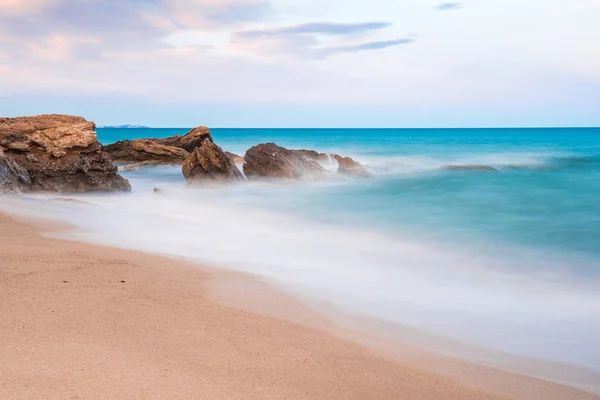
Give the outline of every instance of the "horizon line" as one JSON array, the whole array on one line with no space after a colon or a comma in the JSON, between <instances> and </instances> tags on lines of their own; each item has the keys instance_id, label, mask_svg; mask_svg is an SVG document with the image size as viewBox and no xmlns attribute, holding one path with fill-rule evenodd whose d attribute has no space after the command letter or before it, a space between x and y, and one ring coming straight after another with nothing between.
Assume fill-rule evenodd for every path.
<instances>
[{"instance_id":1,"label":"horizon line","mask_svg":"<svg viewBox=\"0 0 600 400\"><path fill-rule=\"evenodd\" d=\"M277 129L298 130L312 130L316 129L327 130L413 130L434 130L441 129L450 130L469 129L473 130L488 129L494 129L498 130L509 129L600 129L600 126L510 126L502 127L498 126L462 127L227 127L221 126L217 127L213 127L206 125L199 125L188 127L181 126L177 127L161 126L149 126L134 124L116 124L114 125L97 125L96 129L129 129L133 130L154 129L193 129L199 126L206 126L210 129L232 129L245 130L250 129L273 130Z\"/></svg>"}]
</instances>

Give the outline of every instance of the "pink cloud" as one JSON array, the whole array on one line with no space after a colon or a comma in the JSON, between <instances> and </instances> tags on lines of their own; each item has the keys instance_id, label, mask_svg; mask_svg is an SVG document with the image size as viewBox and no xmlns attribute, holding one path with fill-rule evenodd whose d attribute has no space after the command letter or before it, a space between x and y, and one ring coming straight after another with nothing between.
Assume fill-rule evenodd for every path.
<instances>
[{"instance_id":1,"label":"pink cloud","mask_svg":"<svg viewBox=\"0 0 600 400\"><path fill-rule=\"evenodd\" d=\"M41 61L60 63L69 61L72 51L76 46L88 44L100 43L100 39L81 35L75 36L70 36L63 34L54 33L40 41L30 41L26 44L28 49L34 57Z\"/></svg>"},{"instance_id":2,"label":"pink cloud","mask_svg":"<svg viewBox=\"0 0 600 400\"><path fill-rule=\"evenodd\" d=\"M262 20L266 13L271 10L269 3L263 0L163 0L166 12L177 23L188 29L203 30L212 30L221 28L225 26L235 25L245 21Z\"/></svg>"},{"instance_id":3,"label":"pink cloud","mask_svg":"<svg viewBox=\"0 0 600 400\"><path fill-rule=\"evenodd\" d=\"M0 13L11 14L29 14L43 11L43 9L53 4L59 3L62 0L0 0Z\"/></svg>"}]
</instances>

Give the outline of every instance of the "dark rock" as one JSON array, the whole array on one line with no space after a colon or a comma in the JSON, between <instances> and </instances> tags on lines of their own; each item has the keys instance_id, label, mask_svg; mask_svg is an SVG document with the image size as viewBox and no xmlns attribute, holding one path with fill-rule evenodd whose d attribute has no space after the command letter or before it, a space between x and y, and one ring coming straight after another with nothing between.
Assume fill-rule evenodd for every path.
<instances>
[{"instance_id":1,"label":"dark rock","mask_svg":"<svg viewBox=\"0 0 600 400\"><path fill-rule=\"evenodd\" d=\"M176 135L162 139L150 138L145 139L123 140L110 145L105 146L104 150L108 152L115 163L136 163L132 166L127 166L122 170L137 170L140 166L153 165L181 165L185 160L196 148L201 146L206 141L213 142L209 129L206 127L202 126L193 129L185 135Z\"/></svg>"},{"instance_id":2,"label":"dark rock","mask_svg":"<svg viewBox=\"0 0 600 400\"><path fill-rule=\"evenodd\" d=\"M122 172L126 172L137 171L145 164L143 163L137 163L133 164L130 164L122 166L119 167L119 171Z\"/></svg>"},{"instance_id":3,"label":"dark rock","mask_svg":"<svg viewBox=\"0 0 600 400\"><path fill-rule=\"evenodd\" d=\"M326 153L320 153L314 150L311 150L301 149L299 150L290 150L293 152L309 160L311 160L319 162L329 162L331 159L331 155Z\"/></svg>"},{"instance_id":4,"label":"dark rock","mask_svg":"<svg viewBox=\"0 0 600 400\"><path fill-rule=\"evenodd\" d=\"M343 157L336 154L333 156L338 163L338 173L349 176L362 177L370 177L371 173L363 166L349 157Z\"/></svg>"},{"instance_id":5,"label":"dark rock","mask_svg":"<svg viewBox=\"0 0 600 400\"><path fill-rule=\"evenodd\" d=\"M28 160L35 163L39 162L39 161L35 155L33 154L27 154L26 156L27 160Z\"/></svg>"},{"instance_id":6,"label":"dark rock","mask_svg":"<svg viewBox=\"0 0 600 400\"><path fill-rule=\"evenodd\" d=\"M207 140L212 143L213 141L209 128L201 126L193 129L185 135L176 135L162 139L151 139L158 143L167 146L173 146L185 150L189 153L192 153L195 149L199 147Z\"/></svg>"},{"instance_id":7,"label":"dark rock","mask_svg":"<svg viewBox=\"0 0 600 400\"><path fill-rule=\"evenodd\" d=\"M92 204L86 201L76 199L65 197L58 197L51 200L53 200L59 202L71 203L84 204Z\"/></svg>"},{"instance_id":8,"label":"dark rock","mask_svg":"<svg viewBox=\"0 0 600 400\"><path fill-rule=\"evenodd\" d=\"M460 170L472 170L493 171L498 171L497 169L488 165L470 164L466 165L449 165L442 167L442 169L447 170L453 171Z\"/></svg>"},{"instance_id":9,"label":"dark rock","mask_svg":"<svg viewBox=\"0 0 600 400\"><path fill-rule=\"evenodd\" d=\"M243 157L231 152L225 151L225 155L235 164L242 164L244 163L244 159Z\"/></svg>"},{"instance_id":10,"label":"dark rock","mask_svg":"<svg viewBox=\"0 0 600 400\"><path fill-rule=\"evenodd\" d=\"M133 140L124 140L102 147L110 156L113 161L117 163L144 163L144 165L181 165L189 154L187 151L177 147L165 145L158 143L156 139L135 139Z\"/></svg>"},{"instance_id":11,"label":"dark rock","mask_svg":"<svg viewBox=\"0 0 600 400\"><path fill-rule=\"evenodd\" d=\"M27 190L57 192L116 191L131 191L130 183L118 174L117 168L96 138L95 124L80 117L61 115L40 115L34 117L0 118L0 146L4 147L6 155L26 170L31 180Z\"/></svg>"},{"instance_id":12,"label":"dark rock","mask_svg":"<svg viewBox=\"0 0 600 400\"><path fill-rule=\"evenodd\" d=\"M182 165L182 172L188 183L220 182L242 180L243 176L237 167L218 145L215 144L212 140L204 140L201 146L195 149L188 157Z\"/></svg>"},{"instance_id":13,"label":"dark rock","mask_svg":"<svg viewBox=\"0 0 600 400\"><path fill-rule=\"evenodd\" d=\"M0 146L0 193L19 193L31 185L31 181L28 172L20 165L15 161L6 155Z\"/></svg>"},{"instance_id":14,"label":"dark rock","mask_svg":"<svg viewBox=\"0 0 600 400\"><path fill-rule=\"evenodd\" d=\"M243 168L245 174L248 179L257 178L309 179L314 179L325 178L328 172L316 162L308 159L294 151L283 148L273 143L268 143L264 144L260 144L249 149L244 156L245 162Z\"/></svg>"}]
</instances>

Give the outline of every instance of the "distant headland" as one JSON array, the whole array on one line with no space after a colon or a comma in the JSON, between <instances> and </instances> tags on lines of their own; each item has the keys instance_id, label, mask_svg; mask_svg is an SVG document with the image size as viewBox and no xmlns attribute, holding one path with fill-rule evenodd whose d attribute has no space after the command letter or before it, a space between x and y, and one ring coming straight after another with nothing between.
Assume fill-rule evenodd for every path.
<instances>
[{"instance_id":1,"label":"distant headland","mask_svg":"<svg viewBox=\"0 0 600 400\"><path fill-rule=\"evenodd\" d=\"M142 125L99 125L96 127L101 128L110 128L129 129L146 129L150 128L150 127Z\"/></svg>"}]
</instances>

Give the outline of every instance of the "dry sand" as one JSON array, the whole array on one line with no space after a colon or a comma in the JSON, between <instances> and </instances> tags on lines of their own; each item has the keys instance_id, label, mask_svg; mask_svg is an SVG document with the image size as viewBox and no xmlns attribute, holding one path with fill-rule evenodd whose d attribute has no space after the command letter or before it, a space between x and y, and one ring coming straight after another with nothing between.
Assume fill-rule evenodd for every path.
<instances>
[{"instance_id":1,"label":"dry sand","mask_svg":"<svg viewBox=\"0 0 600 400\"><path fill-rule=\"evenodd\" d=\"M526 399L594 399L599 397L563 386L423 352L423 358L415 358L415 351L394 351L385 356L383 350L355 343L349 335L332 335L329 323L294 300L266 287L262 290L242 290L257 287L251 277L212 270L183 262L140 253L42 237L39 221L34 225L0 214L0 399L409 399L420 400L521 398ZM215 291L219 286L239 295L236 302L218 301ZM262 314L242 304L264 305L277 303L278 313Z\"/></svg>"}]
</instances>

